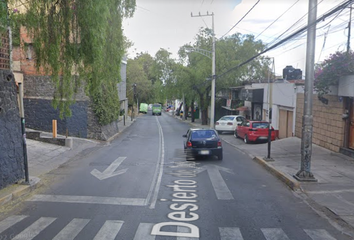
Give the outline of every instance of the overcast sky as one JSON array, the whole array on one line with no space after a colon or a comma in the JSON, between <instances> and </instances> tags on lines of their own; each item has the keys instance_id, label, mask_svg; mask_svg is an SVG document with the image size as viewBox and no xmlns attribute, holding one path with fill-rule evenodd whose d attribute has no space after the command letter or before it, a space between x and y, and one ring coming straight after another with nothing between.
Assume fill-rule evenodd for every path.
<instances>
[{"instance_id":1,"label":"overcast sky","mask_svg":"<svg viewBox=\"0 0 354 240\"><path fill-rule=\"evenodd\" d=\"M153 56L161 47L172 53L174 58L177 58L178 49L186 43L193 42L196 35L201 27L212 27L212 17L191 17L191 12L194 15L210 13L214 13L215 34L217 38L239 32L243 34L252 34L266 44L272 45L274 40L279 41L300 28L307 25L308 0L259 0L213 0L137 0L137 7L133 18L124 20L124 34L135 44L129 51L129 57L134 57L136 53L147 52ZM316 62L320 61L336 51L346 50L349 14L349 9L345 9L338 14L317 25ZM306 40L306 33L293 39L280 48L267 52L265 56L274 57L276 74L282 76L282 69L289 64L305 72ZM344 1L342 0L318 0L318 8L317 17L321 16L326 12ZM245 17L236 27L232 28L243 16ZM254 6L247 16L245 14Z\"/></svg>"}]
</instances>

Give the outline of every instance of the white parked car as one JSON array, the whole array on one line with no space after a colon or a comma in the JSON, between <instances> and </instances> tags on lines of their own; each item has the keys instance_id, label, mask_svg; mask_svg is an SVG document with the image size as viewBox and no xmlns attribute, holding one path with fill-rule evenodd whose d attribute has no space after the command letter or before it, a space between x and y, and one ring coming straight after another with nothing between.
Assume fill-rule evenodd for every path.
<instances>
[{"instance_id":1,"label":"white parked car","mask_svg":"<svg viewBox=\"0 0 354 240\"><path fill-rule=\"evenodd\" d=\"M228 115L221 117L215 124L215 130L220 134L223 132L234 132L237 126L237 124L241 123L246 120L245 117L244 117L240 115Z\"/></svg>"}]
</instances>

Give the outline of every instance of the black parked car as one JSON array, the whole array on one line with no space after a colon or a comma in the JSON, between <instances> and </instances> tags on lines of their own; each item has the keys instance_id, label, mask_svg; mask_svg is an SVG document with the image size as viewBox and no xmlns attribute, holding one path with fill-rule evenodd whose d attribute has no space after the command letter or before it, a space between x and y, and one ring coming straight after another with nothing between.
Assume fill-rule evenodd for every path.
<instances>
[{"instance_id":1,"label":"black parked car","mask_svg":"<svg viewBox=\"0 0 354 240\"><path fill-rule=\"evenodd\" d=\"M208 156L213 156L213 155L217 156L219 160L222 160L223 156L222 144L217 132L213 129L190 128L185 135L182 136L187 138L184 142L184 149L187 155L187 160L189 157Z\"/></svg>"}]
</instances>

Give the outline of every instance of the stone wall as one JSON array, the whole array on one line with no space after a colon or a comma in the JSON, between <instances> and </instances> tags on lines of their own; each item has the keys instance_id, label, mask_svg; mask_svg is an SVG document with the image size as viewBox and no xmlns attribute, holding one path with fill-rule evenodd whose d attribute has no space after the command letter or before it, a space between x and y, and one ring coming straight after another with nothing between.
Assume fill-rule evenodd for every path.
<instances>
[{"instance_id":1,"label":"stone wall","mask_svg":"<svg viewBox=\"0 0 354 240\"><path fill-rule=\"evenodd\" d=\"M57 119L57 125L58 133L64 135L68 132L69 136L97 139L100 140L107 140L115 134L118 133L118 122L114 122L105 126L100 125L93 111L90 98L84 93L83 88L75 95L76 102L71 106L72 116L68 118L62 119L59 118L59 110L52 108L52 98L54 91L53 84L49 76L25 76L24 79L25 84L24 99L26 126L33 129L50 132L52 131L52 120Z\"/></svg>"},{"instance_id":2,"label":"stone wall","mask_svg":"<svg viewBox=\"0 0 354 240\"><path fill-rule=\"evenodd\" d=\"M8 71L4 71L0 70L0 189L1 189L24 178L24 168L23 145L21 127L21 118L20 120L17 98L16 84L13 78L9 81L6 77L12 72Z\"/></svg>"},{"instance_id":3,"label":"stone wall","mask_svg":"<svg viewBox=\"0 0 354 240\"><path fill-rule=\"evenodd\" d=\"M338 152L343 145L345 123L342 117L343 112L344 114L344 103L339 101L338 96L332 96L328 95L324 96L328 101L328 104L325 104L318 100L317 94L313 94L313 143L320 146L324 147L333 151ZM302 120L304 104L304 93L297 93L296 114L296 118L295 135L301 138L302 134Z\"/></svg>"},{"instance_id":4,"label":"stone wall","mask_svg":"<svg viewBox=\"0 0 354 240\"><path fill-rule=\"evenodd\" d=\"M60 119L59 114L59 110L53 108L52 104L52 100L36 98L24 98L25 114L26 123L26 127L42 131L52 132L52 120L57 120L57 130L58 134L66 135L67 130L69 136L81 137L85 138L88 136L87 131L87 115L88 101L78 101L70 107L72 112L72 116L68 118Z\"/></svg>"}]
</instances>

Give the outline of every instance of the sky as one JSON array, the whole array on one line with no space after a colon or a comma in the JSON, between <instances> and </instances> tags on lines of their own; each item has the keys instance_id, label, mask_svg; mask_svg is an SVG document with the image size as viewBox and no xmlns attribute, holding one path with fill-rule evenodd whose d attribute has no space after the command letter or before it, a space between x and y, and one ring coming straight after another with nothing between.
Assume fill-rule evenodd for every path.
<instances>
[{"instance_id":1,"label":"sky","mask_svg":"<svg viewBox=\"0 0 354 240\"><path fill-rule=\"evenodd\" d=\"M191 17L192 12L194 16L199 14L204 15L213 13L216 39L236 33L251 34L268 46L272 45L276 41L283 39L300 28L307 25L308 17L308 0L187 0L136 0L136 10L133 18L125 19L123 23L124 33L134 44L129 50L128 57L133 58L137 53L146 52L153 56L161 47L172 53L172 57L177 58L178 49L185 44L193 42L196 35L201 27L212 28L212 17ZM318 24L316 32L316 47L315 62L318 63L333 53L346 50L347 44L349 13L349 7ZM282 69L289 65L302 70L304 76L306 63L306 33L289 41L282 46L268 52L263 55L274 59L274 66L276 75L282 75ZM345 1L343 0L317 0L317 18Z\"/></svg>"}]
</instances>

